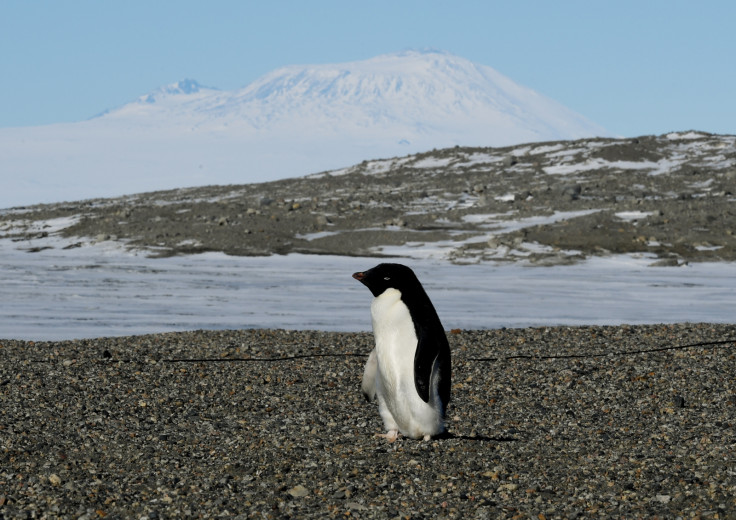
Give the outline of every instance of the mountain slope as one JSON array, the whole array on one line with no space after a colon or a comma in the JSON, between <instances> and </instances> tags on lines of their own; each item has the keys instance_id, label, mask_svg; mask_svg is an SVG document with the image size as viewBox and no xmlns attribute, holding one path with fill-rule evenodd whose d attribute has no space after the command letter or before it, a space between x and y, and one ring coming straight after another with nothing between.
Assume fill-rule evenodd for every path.
<instances>
[{"instance_id":1,"label":"mountain slope","mask_svg":"<svg viewBox=\"0 0 736 520\"><path fill-rule=\"evenodd\" d=\"M367 159L396 156L450 146L502 146L534 141L568 139L606 135L606 131L557 103L513 82L493 69L441 52L410 52L376 57L365 61L330 65L292 66L276 70L240 90L221 91L187 80L157 89L128 104L83 122L31 128L0 129L0 167L11 178L0 199L0 207L63 200L70 200L197 185L260 182L338 168Z\"/></svg>"}]
</instances>

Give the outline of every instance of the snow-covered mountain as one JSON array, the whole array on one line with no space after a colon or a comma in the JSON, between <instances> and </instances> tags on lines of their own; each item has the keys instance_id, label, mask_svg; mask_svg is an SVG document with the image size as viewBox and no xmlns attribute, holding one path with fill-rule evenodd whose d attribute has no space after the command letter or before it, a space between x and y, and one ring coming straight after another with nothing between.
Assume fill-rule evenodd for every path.
<instances>
[{"instance_id":1,"label":"snow-covered mountain","mask_svg":"<svg viewBox=\"0 0 736 520\"><path fill-rule=\"evenodd\" d=\"M510 80L493 69L447 53L414 51L380 56L365 61L325 65L290 66L278 69L239 90L221 91L187 80L157 89L124 106L109 110L87 121L28 128L0 129L0 169L5 187L0 196L0 207L105 196L195 185L249 183L296 176L347 166L368 159L397 156L453 145L490 146L607 135L606 131L556 102Z\"/></svg>"}]
</instances>

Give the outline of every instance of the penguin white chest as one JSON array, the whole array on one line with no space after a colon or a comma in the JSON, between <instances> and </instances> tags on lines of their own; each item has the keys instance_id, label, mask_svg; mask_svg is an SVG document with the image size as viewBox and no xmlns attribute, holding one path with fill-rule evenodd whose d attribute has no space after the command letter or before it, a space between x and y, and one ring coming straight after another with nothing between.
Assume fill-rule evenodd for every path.
<instances>
[{"instance_id":1,"label":"penguin white chest","mask_svg":"<svg viewBox=\"0 0 736 520\"><path fill-rule=\"evenodd\" d=\"M410 389L414 389L414 361L417 345L417 338L414 325L409 310L402 301L400 291L393 289L388 289L383 293L374 299L371 306L371 310L378 362L379 372L384 387L390 393L408 390L402 387L410 385Z\"/></svg>"}]
</instances>

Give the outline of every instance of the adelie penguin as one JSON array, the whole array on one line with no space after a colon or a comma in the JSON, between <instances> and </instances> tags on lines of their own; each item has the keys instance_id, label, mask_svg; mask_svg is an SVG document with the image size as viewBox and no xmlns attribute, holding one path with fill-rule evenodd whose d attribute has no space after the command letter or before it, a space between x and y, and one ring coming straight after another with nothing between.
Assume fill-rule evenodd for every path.
<instances>
[{"instance_id":1,"label":"adelie penguin","mask_svg":"<svg viewBox=\"0 0 736 520\"><path fill-rule=\"evenodd\" d=\"M450 399L451 377L451 358L449 345L442 325L434 307L412 269L401 264L383 263L369 270L355 273L353 277L367 286L375 297L371 305L372 322L376 346L369 356L363 375L362 390L369 402L377 398L381 417L387 433L382 435L392 442L401 434L407 437L426 440L445 431L445 414Z\"/></svg>"}]
</instances>

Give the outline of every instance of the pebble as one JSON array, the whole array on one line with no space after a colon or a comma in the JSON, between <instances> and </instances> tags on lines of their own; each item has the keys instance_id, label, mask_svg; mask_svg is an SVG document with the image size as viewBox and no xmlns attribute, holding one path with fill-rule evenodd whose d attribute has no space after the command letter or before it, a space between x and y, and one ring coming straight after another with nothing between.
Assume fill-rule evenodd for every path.
<instances>
[{"instance_id":1,"label":"pebble","mask_svg":"<svg viewBox=\"0 0 736 520\"><path fill-rule=\"evenodd\" d=\"M308 495L309 494L309 490L305 487L301 485L297 485L289 490L288 493L293 497L304 497Z\"/></svg>"}]
</instances>

